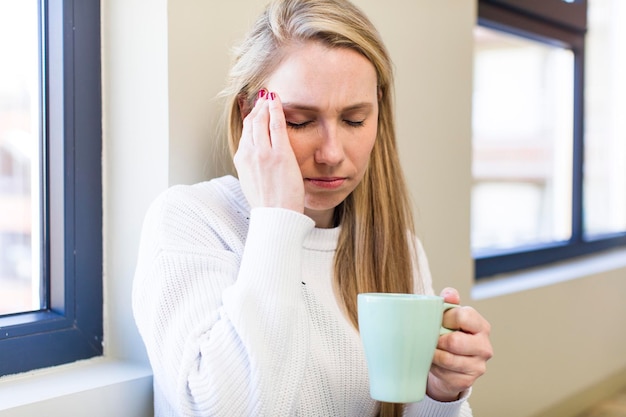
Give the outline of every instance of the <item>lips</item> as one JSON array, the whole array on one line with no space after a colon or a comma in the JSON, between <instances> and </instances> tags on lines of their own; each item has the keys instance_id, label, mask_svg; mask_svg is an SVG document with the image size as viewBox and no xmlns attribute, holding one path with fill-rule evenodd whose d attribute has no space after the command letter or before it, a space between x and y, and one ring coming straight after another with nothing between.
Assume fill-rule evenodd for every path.
<instances>
[{"instance_id":1,"label":"lips","mask_svg":"<svg viewBox=\"0 0 626 417\"><path fill-rule=\"evenodd\" d=\"M318 178L308 178L308 182L313 185L320 188L329 189L335 189L340 187L346 181L346 177L322 177Z\"/></svg>"}]
</instances>

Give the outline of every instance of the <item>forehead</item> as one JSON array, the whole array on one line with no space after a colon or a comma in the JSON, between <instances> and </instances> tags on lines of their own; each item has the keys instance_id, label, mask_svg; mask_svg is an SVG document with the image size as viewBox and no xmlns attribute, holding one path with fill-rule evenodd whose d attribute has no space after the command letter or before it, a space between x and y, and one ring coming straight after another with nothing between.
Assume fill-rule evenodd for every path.
<instances>
[{"instance_id":1,"label":"forehead","mask_svg":"<svg viewBox=\"0 0 626 417\"><path fill-rule=\"evenodd\" d=\"M268 90L277 92L283 101L296 102L304 104L314 104L320 106L341 105L349 105L356 102L376 101L377 91L377 78L374 66L368 59L358 52L349 48L329 47L317 41L309 41L304 43L291 45L284 51L283 58L268 78L265 86Z\"/></svg>"}]
</instances>

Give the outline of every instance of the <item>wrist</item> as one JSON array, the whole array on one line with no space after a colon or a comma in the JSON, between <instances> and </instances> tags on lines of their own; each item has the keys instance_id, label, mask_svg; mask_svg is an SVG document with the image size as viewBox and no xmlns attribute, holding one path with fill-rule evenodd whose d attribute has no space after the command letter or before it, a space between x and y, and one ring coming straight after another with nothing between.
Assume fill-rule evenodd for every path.
<instances>
[{"instance_id":1,"label":"wrist","mask_svg":"<svg viewBox=\"0 0 626 417\"><path fill-rule=\"evenodd\" d=\"M432 375L429 375L429 378L426 391L426 395L434 400L441 402L452 402L457 401L461 397L462 391L450 390L446 388L445 384L443 384L441 380L432 377Z\"/></svg>"},{"instance_id":2,"label":"wrist","mask_svg":"<svg viewBox=\"0 0 626 417\"><path fill-rule=\"evenodd\" d=\"M461 396L461 392L456 393L434 392L434 390L427 390L426 394L431 398L439 402L453 402L459 400L460 396Z\"/></svg>"}]
</instances>

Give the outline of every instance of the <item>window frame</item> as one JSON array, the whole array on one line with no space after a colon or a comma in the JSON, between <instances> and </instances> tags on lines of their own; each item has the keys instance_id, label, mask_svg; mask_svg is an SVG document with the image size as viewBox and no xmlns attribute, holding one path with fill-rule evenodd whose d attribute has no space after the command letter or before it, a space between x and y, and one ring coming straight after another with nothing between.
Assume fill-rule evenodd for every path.
<instances>
[{"instance_id":1,"label":"window frame","mask_svg":"<svg viewBox=\"0 0 626 417\"><path fill-rule=\"evenodd\" d=\"M103 261L102 224L102 129L100 33L100 0L40 0L41 55L43 103L40 117L42 129L40 138L44 152L40 162L44 178L42 186L42 284L42 297L44 308L38 311L0 316L0 377L103 355L103 301L102 278Z\"/></svg>"},{"instance_id":2,"label":"window frame","mask_svg":"<svg viewBox=\"0 0 626 417\"><path fill-rule=\"evenodd\" d=\"M538 3L515 0L501 0L495 1L479 0L478 9L478 25L521 36L549 44L555 44L572 50L574 55L574 120L573 139L572 228L572 236L568 241L522 246L510 249L494 250L474 250L475 278L479 279L529 268L541 266L626 245L626 232L593 236L585 236L584 229L583 202L584 129L585 42L587 5L585 0L569 3L559 0L544 0Z\"/></svg>"}]
</instances>

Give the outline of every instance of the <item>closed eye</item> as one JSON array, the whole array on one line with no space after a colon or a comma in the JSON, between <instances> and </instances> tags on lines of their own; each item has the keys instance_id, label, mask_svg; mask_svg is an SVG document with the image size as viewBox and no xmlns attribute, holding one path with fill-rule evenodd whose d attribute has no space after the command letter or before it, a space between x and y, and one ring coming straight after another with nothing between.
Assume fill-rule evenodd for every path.
<instances>
[{"instance_id":1,"label":"closed eye","mask_svg":"<svg viewBox=\"0 0 626 417\"><path fill-rule=\"evenodd\" d=\"M289 128L296 129L302 129L306 127L313 122L310 121L307 121L299 123L297 123L286 121L286 123Z\"/></svg>"},{"instance_id":2,"label":"closed eye","mask_svg":"<svg viewBox=\"0 0 626 417\"><path fill-rule=\"evenodd\" d=\"M345 121L343 122L352 127L359 127L363 126L364 122L364 120L357 121L349 120L343 120Z\"/></svg>"}]
</instances>

